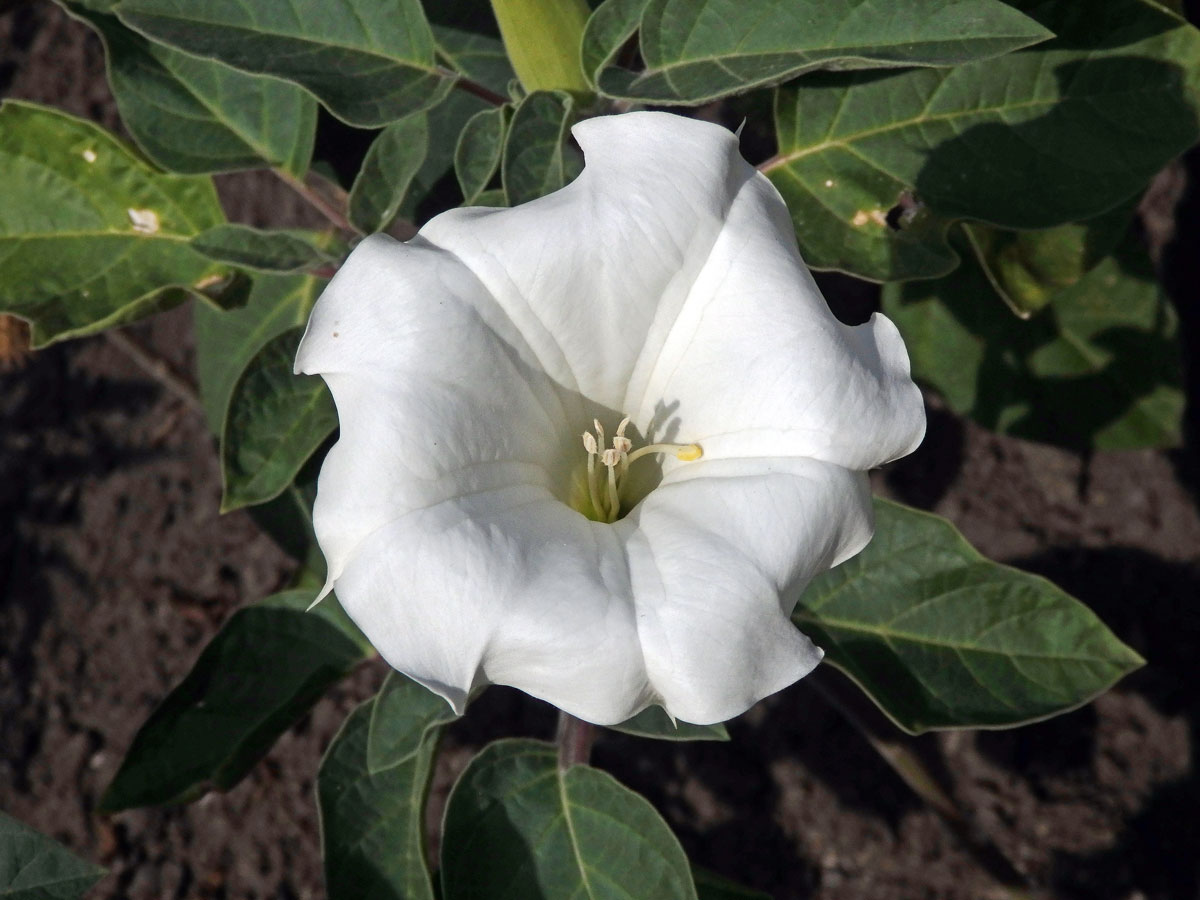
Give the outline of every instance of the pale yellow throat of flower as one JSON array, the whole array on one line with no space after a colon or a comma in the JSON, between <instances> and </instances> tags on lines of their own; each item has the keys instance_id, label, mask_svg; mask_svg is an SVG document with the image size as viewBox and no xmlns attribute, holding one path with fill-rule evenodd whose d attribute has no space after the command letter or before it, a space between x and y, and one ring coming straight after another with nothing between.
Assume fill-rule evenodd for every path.
<instances>
[{"instance_id":1,"label":"pale yellow throat of flower","mask_svg":"<svg viewBox=\"0 0 1200 900\"><path fill-rule=\"evenodd\" d=\"M695 461L704 454L699 444L654 443L634 450L632 441L624 435L630 421L627 416L620 422L612 439L612 446L604 449L605 433L599 421L594 419L594 432L585 432L582 436L584 447L587 453L586 494L577 498L576 508L590 519L607 523L615 522L622 514L622 485L630 466L639 459L656 454L672 454L681 461Z\"/></svg>"}]
</instances>

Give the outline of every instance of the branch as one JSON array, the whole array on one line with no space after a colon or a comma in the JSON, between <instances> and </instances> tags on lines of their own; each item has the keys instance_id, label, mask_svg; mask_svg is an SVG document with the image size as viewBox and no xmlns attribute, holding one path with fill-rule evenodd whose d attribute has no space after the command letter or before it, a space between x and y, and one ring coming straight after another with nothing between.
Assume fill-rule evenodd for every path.
<instances>
[{"instance_id":1,"label":"branch","mask_svg":"<svg viewBox=\"0 0 1200 900\"><path fill-rule=\"evenodd\" d=\"M438 71L443 77L454 79L453 87L477 97L495 106L503 106L509 103L510 99L499 94L449 68L439 67Z\"/></svg>"},{"instance_id":2,"label":"branch","mask_svg":"<svg viewBox=\"0 0 1200 900\"><path fill-rule=\"evenodd\" d=\"M191 380L181 373L170 363L155 351L124 331L117 329L103 331L103 336L112 344L128 356L131 360L193 409L200 412L204 411L198 390Z\"/></svg>"},{"instance_id":3,"label":"branch","mask_svg":"<svg viewBox=\"0 0 1200 900\"><path fill-rule=\"evenodd\" d=\"M270 171L278 178L290 187L337 228L344 231L357 234L363 234L360 230L350 223L343 213L318 192L301 179L281 169L274 168Z\"/></svg>"},{"instance_id":4,"label":"branch","mask_svg":"<svg viewBox=\"0 0 1200 900\"><path fill-rule=\"evenodd\" d=\"M589 762L591 747L596 735L596 727L560 710L556 738L559 754L559 768L564 771L574 765L585 765Z\"/></svg>"}]
</instances>

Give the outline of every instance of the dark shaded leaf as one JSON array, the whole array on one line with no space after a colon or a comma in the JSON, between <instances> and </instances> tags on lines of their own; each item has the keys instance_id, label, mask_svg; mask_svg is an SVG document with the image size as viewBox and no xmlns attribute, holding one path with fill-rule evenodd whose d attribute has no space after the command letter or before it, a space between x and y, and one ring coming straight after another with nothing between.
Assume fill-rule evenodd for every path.
<instances>
[{"instance_id":1,"label":"dark shaded leaf","mask_svg":"<svg viewBox=\"0 0 1200 900\"><path fill-rule=\"evenodd\" d=\"M280 593L234 613L204 650L189 673L144 723L99 805L106 812L141 806L191 802L211 789L228 790L240 781L283 733L313 705L325 691L371 653L370 647L331 596L310 612L304 611L315 596L305 590Z\"/></svg>"},{"instance_id":2,"label":"dark shaded leaf","mask_svg":"<svg viewBox=\"0 0 1200 900\"><path fill-rule=\"evenodd\" d=\"M295 328L271 338L253 358L234 387L222 433L221 454L224 489L222 503L222 512L274 499L291 483L303 465L337 427L337 412L323 380L319 377L293 374L294 359L304 328Z\"/></svg>"}]
</instances>

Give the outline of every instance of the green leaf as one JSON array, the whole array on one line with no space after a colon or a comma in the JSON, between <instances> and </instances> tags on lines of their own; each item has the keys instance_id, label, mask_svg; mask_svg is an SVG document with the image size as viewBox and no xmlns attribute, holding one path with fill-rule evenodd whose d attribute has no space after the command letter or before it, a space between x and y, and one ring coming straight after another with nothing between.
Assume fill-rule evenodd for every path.
<instances>
[{"instance_id":1,"label":"green leaf","mask_svg":"<svg viewBox=\"0 0 1200 900\"><path fill-rule=\"evenodd\" d=\"M221 455L224 485L222 512L272 500L290 484L305 462L337 427L336 409L322 378L293 374L294 359L304 328L297 327L271 338L251 361L234 387L221 438Z\"/></svg>"},{"instance_id":2,"label":"green leaf","mask_svg":"<svg viewBox=\"0 0 1200 900\"><path fill-rule=\"evenodd\" d=\"M318 7L298 7L289 0L257 0L253 5L234 0L122 0L114 9L123 22L145 35L194 55L217 59L236 68L298 82L321 100L334 115L355 126L377 127L436 104L453 85L439 70L435 58L434 40L418 0L327 0Z\"/></svg>"},{"instance_id":3,"label":"green leaf","mask_svg":"<svg viewBox=\"0 0 1200 900\"><path fill-rule=\"evenodd\" d=\"M455 171L462 192L464 205L474 205L476 200L485 190L499 168L504 144L507 110L504 106L479 112L469 120L460 135L454 158Z\"/></svg>"},{"instance_id":4,"label":"green leaf","mask_svg":"<svg viewBox=\"0 0 1200 900\"><path fill-rule=\"evenodd\" d=\"M210 430L219 435L223 430L230 397L235 384L249 363L268 341L288 329L304 325L315 300L326 284L325 280L310 276L274 276L256 275L247 305L234 311L219 311L201 303L194 306L194 325L197 359L197 374L201 397Z\"/></svg>"},{"instance_id":5,"label":"green leaf","mask_svg":"<svg viewBox=\"0 0 1200 900\"><path fill-rule=\"evenodd\" d=\"M699 900L772 900L769 896L758 891L747 888L699 867L693 866L692 871Z\"/></svg>"},{"instance_id":6,"label":"green leaf","mask_svg":"<svg viewBox=\"0 0 1200 900\"><path fill-rule=\"evenodd\" d=\"M1052 37L1048 30L999 0L909 0L901 5L880 0L785 0L641 0L609 0L595 15L584 38L585 58L597 86L606 95L642 102L698 104L757 87L771 86L817 68L856 69L917 65L946 66L998 56ZM607 65L631 32L630 24L640 11L639 45L646 69L637 73Z\"/></svg>"},{"instance_id":7,"label":"green leaf","mask_svg":"<svg viewBox=\"0 0 1200 900\"><path fill-rule=\"evenodd\" d=\"M581 49L581 64L592 85L599 89L598 81L602 73L609 67L614 65L618 54L638 30L648 0L605 0L594 10L585 27Z\"/></svg>"},{"instance_id":8,"label":"green leaf","mask_svg":"<svg viewBox=\"0 0 1200 900\"><path fill-rule=\"evenodd\" d=\"M225 220L210 178L168 175L156 171L98 126L54 110L7 100L0 108L0 298L0 310L30 321L34 347L124 324L179 303L228 277L227 267L208 260L189 246L192 236Z\"/></svg>"},{"instance_id":9,"label":"green leaf","mask_svg":"<svg viewBox=\"0 0 1200 900\"><path fill-rule=\"evenodd\" d=\"M192 240L192 246L210 259L263 272L288 274L332 263L336 258L321 246L328 243L325 235L297 230L278 230L266 231L231 223L216 226L203 232Z\"/></svg>"},{"instance_id":10,"label":"green leaf","mask_svg":"<svg viewBox=\"0 0 1200 900\"><path fill-rule=\"evenodd\" d=\"M713 725L697 725L680 721L673 722L661 707L651 706L627 721L610 727L614 730L635 736L674 741L729 741L729 736L724 724L720 723Z\"/></svg>"},{"instance_id":11,"label":"green leaf","mask_svg":"<svg viewBox=\"0 0 1200 900\"><path fill-rule=\"evenodd\" d=\"M211 789L227 790L236 785L281 736L333 685L370 654L369 646L331 596L310 612L304 611L314 597L312 591L288 591L235 612L201 654L190 672L143 724L121 766L101 800L100 808L107 812L148 805L191 802Z\"/></svg>"},{"instance_id":12,"label":"green leaf","mask_svg":"<svg viewBox=\"0 0 1200 900\"><path fill-rule=\"evenodd\" d=\"M501 168L503 185L509 205L515 206L557 190L573 179L581 171L582 161L579 152L565 143L573 120L573 99L564 92L540 92L530 93L514 110L505 140Z\"/></svg>"},{"instance_id":13,"label":"green leaf","mask_svg":"<svg viewBox=\"0 0 1200 900\"><path fill-rule=\"evenodd\" d=\"M427 112L428 150L424 161L414 177L399 208L398 217L418 225L457 203L457 184L449 173L460 133L472 116L479 112L494 107L479 98L462 91L454 91L439 104Z\"/></svg>"},{"instance_id":14,"label":"green leaf","mask_svg":"<svg viewBox=\"0 0 1200 900\"><path fill-rule=\"evenodd\" d=\"M797 625L827 652L826 659L853 678L897 725L913 734L933 729L968 727L1009 727L1048 717L1081 706L1144 663L1137 654L1120 642L1090 610L1043 578L988 561L969 545L950 523L936 516L880 499L875 500L876 536L861 554L813 580L792 615Z\"/></svg>"},{"instance_id":15,"label":"green leaf","mask_svg":"<svg viewBox=\"0 0 1200 900\"><path fill-rule=\"evenodd\" d=\"M458 718L445 700L393 669L388 675L373 702L366 752L366 773L373 775L400 764L417 752L420 746L433 729L448 724Z\"/></svg>"},{"instance_id":16,"label":"green leaf","mask_svg":"<svg viewBox=\"0 0 1200 900\"><path fill-rule=\"evenodd\" d=\"M440 0L427 6L426 12L432 26L437 55L447 66L499 94L504 94L508 84L517 77L500 38L497 21L488 0Z\"/></svg>"},{"instance_id":17,"label":"green leaf","mask_svg":"<svg viewBox=\"0 0 1200 900\"><path fill-rule=\"evenodd\" d=\"M1076 283L1115 249L1128 230L1134 214L1134 205L1126 203L1097 218L1081 223L1072 223L1051 229L1015 232L979 225L964 225L964 231L979 263L996 291L1017 315L1026 318L1049 303L1058 292Z\"/></svg>"},{"instance_id":18,"label":"green leaf","mask_svg":"<svg viewBox=\"0 0 1200 900\"><path fill-rule=\"evenodd\" d=\"M8 900L76 900L106 873L104 869L84 861L53 840L0 811L0 896Z\"/></svg>"},{"instance_id":19,"label":"green leaf","mask_svg":"<svg viewBox=\"0 0 1200 900\"><path fill-rule=\"evenodd\" d=\"M421 726L414 717L406 720L413 730L406 735L406 751L393 754L386 765L372 771L367 766L369 741L377 726L380 696L355 708L328 750L320 766L317 785L327 893L330 900L434 900L435 895L426 862L424 807L433 767L433 759L441 729L435 721ZM392 733L399 738L403 724Z\"/></svg>"},{"instance_id":20,"label":"green leaf","mask_svg":"<svg viewBox=\"0 0 1200 900\"><path fill-rule=\"evenodd\" d=\"M109 82L124 124L146 155L167 170L185 173L209 173L271 166L301 176L307 171L314 142L317 105L310 95L292 83L242 72L212 60L193 57L147 39L125 27L115 16L89 9L83 3L59 0L72 15L89 23L100 36L105 46Z\"/></svg>"},{"instance_id":21,"label":"green leaf","mask_svg":"<svg viewBox=\"0 0 1200 900\"><path fill-rule=\"evenodd\" d=\"M444 900L486 897L492 900L574 897L591 898L612 897L696 900L696 893L686 858L675 837L651 804L604 772L579 764L561 772L553 746L529 740L503 740L490 744L469 764L452 791L445 816L441 868Z\"/></svg>"},{"instance_id":22,"label":"green leaf","mask_svg":"<svg viewBox=\"0 0 1200 900\"><path fill-rule=\"evenodd\" d=\"M947 240L947 226L956 219L971 219L1010 229L1046 228L1092 218L1140 192L1156 170L1193 143L1198 135L1196 110L1200 87L1200 33L1150 0L1096 0L1090 3L1040 3L1030 12L1059 38L1004 57L947 69L911 69L895 73L821 73L780 89L775 100L779 154L762 166L788 203L806 261L818 269L836 269L878 281L936 277L952 271L958 259Z\"/></svg>"},{"instance_id":23,"label":"green leaf","mask_svg":"<svg viewBox=\"0 0 1200 900\"><path fill-rule=\"evenodd\" d=\"M1055 292L1051 303L1025 322L1006 310L978 265L969 259L955 272L942 280L885 286L883 308L905 337L915 377L938 390L952 409L997 432L1076 449L1114 450L1174 446L1180 442L1184 402L1176 317L1170 304L1162 297L1147 255L1134 237L1070 287Z\"/></svg>"},{"instance_id":24,"label":"green leaf","mask_svg":"<svg viewBox=\"0 0 1200 900\"><path fill-rule=\"evenodd\" d=\"M349 195L348 214L351 223L368 234L386 230L396 217L427 155L429 140L427 114L421 113L407 117L391 124L379 134L368 149L363 165L355 180Z\"/></svg>"}]
</instances>

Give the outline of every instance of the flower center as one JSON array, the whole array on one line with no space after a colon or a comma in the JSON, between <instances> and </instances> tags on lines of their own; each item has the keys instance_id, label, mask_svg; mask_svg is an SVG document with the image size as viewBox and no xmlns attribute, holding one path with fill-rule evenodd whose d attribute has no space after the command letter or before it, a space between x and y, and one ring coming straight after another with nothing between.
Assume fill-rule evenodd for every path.
<instances>
[{"instance_id":1,"label":"flower center","mask_svg":"<svg viewBox=\"0 0 1200 900\"><path fill-rule=\"evenodd\" d=\"M620 517L622 485L631 465L639 459L656 454L671 453L681 461L695 461L703 455L702 448L697 444L654 443L633 450L632 441L624 434L630 420L627 416L620 422L612 439L612 447L604 449L605 432L598 420L594 420L594 432L585 432L582 436L584 447L588 454L586 475L587 503L590 507L582 510L588 517L601 522L612 523Z\"/></svg>"}]
</instances>

